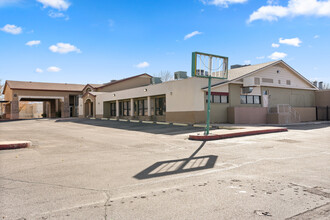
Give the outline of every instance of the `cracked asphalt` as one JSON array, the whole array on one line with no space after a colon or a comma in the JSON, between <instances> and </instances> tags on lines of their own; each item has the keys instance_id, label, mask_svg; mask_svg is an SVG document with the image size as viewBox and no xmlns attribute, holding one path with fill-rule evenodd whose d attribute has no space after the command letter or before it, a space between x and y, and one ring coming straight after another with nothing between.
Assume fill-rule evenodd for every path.
<instances>
[{"instance_id":1,"label":"cracked asphalt","mask_svg":"<svg viewBox=\"0 0 330 220\"><path fill-rule=\"evenodd\" d=\"M30 149L0 150L0 219L167 219L330 219L330 124L302 125L290 126L288 132L276 133L206 142L188 141L189 132L196 132L198 128L94 120L58 120L42 119L5 122L0 122L0 141L32 141L33 145Z\"/></svg>"}]
</instances>

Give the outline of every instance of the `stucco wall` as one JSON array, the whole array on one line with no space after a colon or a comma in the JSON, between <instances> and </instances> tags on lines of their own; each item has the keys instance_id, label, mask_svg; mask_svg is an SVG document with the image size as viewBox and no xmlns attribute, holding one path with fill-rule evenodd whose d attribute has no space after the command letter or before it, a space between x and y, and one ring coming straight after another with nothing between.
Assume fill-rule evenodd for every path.
<instances>
[{"instance_id":1,"label":"stucco wall","mask_svg":"<svg viewBox=\"0 0 330 220\"><path fill-rule=\"evenodd\" d=\"M228 122L227 117L227 108L229 107L229 103L211 103L211 110L210 119L210 123L226 123ZM204 122L205 122L207 111L207 102L206 104L205 111Z\"/></svg>"},{"instance_id":2,"label":"stucco wall","mask_svg":"<svg viewBox=\"0 0 330 220\"><path fill-rule=\"evenodd\" d=\"M303 122L315 121L316 119L316 108L314 107L295 107L294 110L295 110L299 113L300 117L300 121Z\"/></svg>"},{"instance_id":3,"label":"stucco wall","mask_svg":"<svg viewBox=\"0 0 330 220\"><path fill-rule=\"evenodd\" d=\"M267 112L268 114L267 108L261 107L229 107L228 110L228 121L229 123L238 124L266 124L267 118Z\"/></svg>"},{"instance_id":4,"label":"stucco wall","mask_svg":"<svg viewBox=\"0 0 330 220\"><path fill-rule=\"evenodd\" d=\"M311 88L311 85L304 80L283 64L279 64L272 66L262 70L252 75L251 77L256 78L260 78L260 84L263 86L275 86L280 87L301 88ZM274 83L271 83L263 82L262 78L272 79ZM287 85L287 80L290 80L290 85Z\"/></svg>"},{"instance_id":5,"label":"stucco wall","mask_svg":"<svg viewBox=\"0 0 330 220\"><path fill-rule=\"evenodd\" d=\"M162 95L166 95L166 112L199 112L204 111L204 92L202 88L208 86L208 80L204 78L197 78L193 77L187 79L181 80L177 80L169 81L164 83L151 85L130 89L119 91L104 93L92 92L92 94L96 95L97 108L96 109L96 114L103 114L104 106L103 108L103 103L108 101L123 100L133 98L138 98L152 96ZM216 83L222 81L220 80L214 80L211 82Z\"/></svg>"},{"instance_id":6,"label":"stucco wall","mask_svg":"<svg viewBox=\"0 0 330 220\"><path fill-rule=\"evenodd\" d=\"M13 97L12 98L13 92L13 90L8 87L10 86L6 86L6 89L4 95L4 99L7 101L11 101Z\"/></svg>"},{"instance_id":7,"label":"stucco wall","mask_svg":"<svg viewBox=\"0 0 330 220\"><path fill-rule=\"evenodd\" d=\"M167 112L166 115L166 121L169 122L189 123L205 123L205 111L189 111L185 112Z\"/></svg>"},{"instance_id":8,"label":"stucco wall","mask_svg":"<svg viewBox=\"0 0 330 220\"><path fill-rule=\"evenodd\" d=\"M278 104L288 104L292 106L293 107L308 107L315 106L315 91L311 90L291 89L284 88L266 87L262 87L262 92L266 91L267 89L269 92L269 107L273 107L277 105Z\"/></svg>"},{"instance_id":9,"label":"stucco wall","mask_svg":"<svg viewBox=\"0 0 330 220\"><path fill-rule=\"evenodd\" d=\"M315 96L316 96L315 100L316 104L316 106L330 106L330 90L319 90L321 91L316 91Z\"/></svg>"}]
</instances>

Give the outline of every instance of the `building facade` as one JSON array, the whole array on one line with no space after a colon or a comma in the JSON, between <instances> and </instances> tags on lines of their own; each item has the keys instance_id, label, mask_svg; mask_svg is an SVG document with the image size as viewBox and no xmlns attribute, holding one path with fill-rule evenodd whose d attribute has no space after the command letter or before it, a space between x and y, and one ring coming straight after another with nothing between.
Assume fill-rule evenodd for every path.
<instances>
[{"instance_id":1,"label":"building facade","mask_svg":"<svg viewBox=\"0 0 330 220\"><path fill-rule=\"evenodd\" d=\"M89 117L98 118L116 118L189 123L205 123L206 119L207 91L208 79L195 77L180 79L159 83L146 73L132 77L103 84L71 85L64 90L63 84L57 84L62 90L53 85L55 91L41 90L37 84L31 87L39 90L19 90L17 85L11 81L7 81L5 91L5 100L9 101L11 117L16 116L15 106L17 101L44 100L52 103L50 109L55 109L50 112L51 118L60 108L62 117L77 116L83 118ZM316 92L318 88L282 60L259 64L246 66L230 69L228 73L228 79L212 79L211 96L211 123L276 124L315 120ZM53 99L57 100L58 104L54 103Z\"/></svg>"}]
</instances>

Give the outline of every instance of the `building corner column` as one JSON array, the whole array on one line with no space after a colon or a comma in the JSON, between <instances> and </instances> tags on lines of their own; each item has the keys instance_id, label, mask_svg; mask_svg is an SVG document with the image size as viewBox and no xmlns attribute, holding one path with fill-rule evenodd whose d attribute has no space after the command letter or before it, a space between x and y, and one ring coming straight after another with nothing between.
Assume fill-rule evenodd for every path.
<instances>
[{"instance_id":1,"label":"building corner column","mask_svg":"<svg viewBox=\"0 0 330 220\"><path fill-rule=\"evenodd\" d=\"M148 117L152 116L151 115L151 98L149 95L147 98L147 107Z\"/></svg>"},{"instance_id":2,"label":"building corner column","mask_svg":"<svg viewBox=\"0 0 330 220\"><path fill-rule=\"evenodd\" d=\"M132 97L130 100L130 116L133 117L134 117L134 109L135 111L134 106L134 100Z\"/></svg>"},{"instance_id":3,"label":"building corner column","mask_svg":"<svg viewBox=\"0 0 330 220\"><path fill-rule=\"evenodd\" d=\"M116 100L116 117L119 117L119 102L120 101Z\"/></svg>"},{"instance_id":4,"label":"building corner column","mask_svg":"<svg viewBox=\"0 0 330 220\"><path fill-rule=\"evenodd\" d=\"M17 98L14 98L11 102L11 108L10 108L11 110L10 119L19 119L19 102Z\"/></svg>"}]
</instances>

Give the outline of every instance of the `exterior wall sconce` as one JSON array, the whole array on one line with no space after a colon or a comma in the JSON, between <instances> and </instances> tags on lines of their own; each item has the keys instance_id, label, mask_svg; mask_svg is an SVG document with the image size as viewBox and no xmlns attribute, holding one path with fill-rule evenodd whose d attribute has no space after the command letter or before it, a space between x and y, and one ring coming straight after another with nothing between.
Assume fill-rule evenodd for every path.
<instances>
[{"instance_id":1,"label":"exterior wall sconce","mask_svg":"<svg viewBox=\"0 0 330 220\"><path fill-rule=\"evenodd\" d=\"M114 98L116 95L117 94L113 94Z\"/></svg>"},{"instance_id":2,"label":"exterior wall sconce","mask_svg":"<svg viewBox=\"0 0 330 220\"><path fill-rule=\"evenodd\" d=\"M145 87L144 92L147 92L147 89Z\"/></svg>"}]
</instances>

